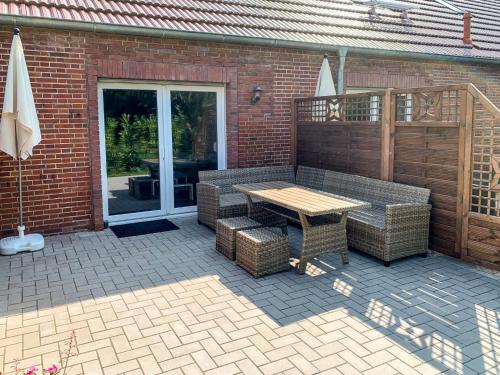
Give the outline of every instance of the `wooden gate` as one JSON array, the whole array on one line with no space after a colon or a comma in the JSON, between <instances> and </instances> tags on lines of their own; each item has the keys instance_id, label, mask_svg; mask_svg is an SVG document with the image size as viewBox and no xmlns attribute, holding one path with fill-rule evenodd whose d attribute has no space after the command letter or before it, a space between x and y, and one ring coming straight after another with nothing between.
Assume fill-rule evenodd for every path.
<instances>
[{"instance_id":1,"label":"wooden gate","mask_svg":"<svg viewBox=\"0 0 500 375\"><path fill-rule=\"evenodd\" d=\"M468 91L469 99L467 107L466 123L471 125L470 133L466 133L464 176L464 204L461 245L462 258L471 261L500 270L500 110L485 96L473 86L469 84Z\"/></svg>"}]
</instances>

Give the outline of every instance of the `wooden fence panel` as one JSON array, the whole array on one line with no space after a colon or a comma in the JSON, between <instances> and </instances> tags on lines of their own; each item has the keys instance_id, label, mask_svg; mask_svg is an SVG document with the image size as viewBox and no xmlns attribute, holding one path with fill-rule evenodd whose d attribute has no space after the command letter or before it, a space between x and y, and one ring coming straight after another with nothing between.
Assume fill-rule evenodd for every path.
<instances>
[{"instance_id":1,"label":"wooden fence panel","mask_svg":"<svg viewBox=\"0 0 500 375\"><path fill-rule=\"evenodd\" d=\"M380 124L373 125L358 125L354 127L347 125L305 125L297 127L297 164L368 176L380 179L380 151L381 147Z\"/></svg>"},{"instance_id":2,"label":"wooden fence panel","mask_svg":"<svg viewBox=\"0 0 500 375\"><path fill-rule=\"evenodd\" d=\"M350 95L300 99L295 101L294 160L299 164L382 179L430 189L432 207L429 246L433 250L500 270L500 110L471 84L407 89L389 89L384 92L378 92Z\"/></svg>"},{"instance_id":3,"label":"wooden fence panel","mask_svg":"<svg viewBox=\"0 0 500 375\"><path fill-rule=\"evenodd\" d=\"M414 126L408 127L397 126L395 138L394 155L394 176L393 181L415 186L425 187L431 189L431 195L430 202L433 207L431 218L430 241L430 248L449 255L455 255L456 233L457 224L456 219L457 189L458 167L458 138L459 128L441 128L429 127L424 124L419 127Z\"/></svg>"},{"instance_id":4,"label":"wooden fence panel","mask_svg":"<svg viewBox=\"0 0 500 375\"><path fill-rule=\"evenodd\" d=\"M303 99L296 103L296 127L295 131L296 135L296 163L308 166L373 177L380 178L381 143L381 132L380 121L382 116L383 92L374 92L372 93L329 97L309 98Z\"/></svg>"}]
</instances>

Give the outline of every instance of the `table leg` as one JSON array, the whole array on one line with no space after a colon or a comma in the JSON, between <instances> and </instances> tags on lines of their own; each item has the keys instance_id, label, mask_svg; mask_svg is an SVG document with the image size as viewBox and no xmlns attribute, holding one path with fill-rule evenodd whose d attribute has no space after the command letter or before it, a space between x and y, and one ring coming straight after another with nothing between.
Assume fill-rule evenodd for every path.
<instances>
[{"instance_id":1,"label":"table leg","mask_svg":"<svg viewBox=\"0 0 500 375\"><path fill-rule=\"evenodd\" d=\"M193 201L194 201L194 191L193 184L189 184L189 192L190 200Z\"/></svg>"},{"instance_id":2,"label":"table leg","mask_svg":"<svg viewBox=\"0 0 500 375\"><path fill-rule=\"evenodd\" d=\"M307 242L306 240L309 229L310 231L311 225L308 220L306 215L299 213L299 216L303 232L301 248L301 253L299 267L299 274L304 274L306 270L307 264L308 263L310 259L309 258L304 256L307 252L306 245L307 247Z\"/></svg>"},{"instance_id":3,"label":"table leg","mask_svg":"<svg viewBox=\"0 0 500 375\"><path fill-rule=\"evenodd\" d=\"M347 237L345 241L345 247L344 245L340 251L341 257L343 264L348 264L349 262L348 254ZM346 230L346 226L347 222L348 212L343 212L342 215L340 222L340 223L344 229L344 231Z\"/></svg>"},{"instance_id":4,"label":"table leg","mask_svg":"<svg viewBox=\"0 0 500 375\"><path fill-rule=\"evenodd\" d=\"M252 218L252 214L255 210L255 204L252 200L252 199L249 195L245 194L246 200L247 200L248 210L248 217Z\"/></svg>"},{"instance_id":5,"label":"table leg","mask_svg":"<svg viewBox=\"0 0 500 375\"><path fill-rule=\"evenodd\" d=\"M344 265L349 262L348 255L348 251L346 233L346 225L348 212L343 212L339 222L330 224L311 225L306 215L299 213L303 233L299 269L299 274L304 274L309 261L318 256L322 253L332 251L339 251Z\"/></svg>"}]
</instances>

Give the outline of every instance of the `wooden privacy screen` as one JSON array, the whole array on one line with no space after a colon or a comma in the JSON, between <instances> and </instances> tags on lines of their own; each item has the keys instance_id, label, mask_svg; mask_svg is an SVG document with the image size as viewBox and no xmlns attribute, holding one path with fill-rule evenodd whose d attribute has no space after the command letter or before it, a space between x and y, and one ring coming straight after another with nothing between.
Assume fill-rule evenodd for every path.
<instances>
[{"instance_id":1,"label":"wooden privacy screen","mask_svg":"<svg viewBox=\"0 0 500 375\"><path fill-rule=\"evenodd\" d=\"M357 94L341 96L301 99L296 101L296 150L297 160L303 165L380 178L380 171L379 167L381 151L381 125L383 96L385 92L374 92L369 94Z\"/></svg>"},{"instance_id":2,"label":"wooden privacy screen","mask_svg":"<svg viewBox=\"0 0 500 375\"><path fill-rule=\"evenodd\" d=\"M446 254L482 264L500 270L500 111L480 92L472 84L396 90L339 96L296 99L294 107L294 161L298 164L373 177L431 189L432 212L430 234L430 248Z\"/></svg>"},{"instance_id":3,"label":"wooden privacy screen","mask_svg":"<svg viewBox=\"0 0 500 375\"><path fill-rule=\"evenodd\" d=\"M457 231L461 231L461 225L457 217L458 190L459 180L464 178L459 176L460 142L460 108L465 102L459 90L455 88L446 89L437 87L418 90L395 90L391 92L394 113L388 126L392 144L388 151L393 153L389 158L392 165L387 179L406 184L429 188L431 192L430 202L433 207L431 216L430 239L430 247L434 250L450 255L457 256L461 253L457 245Z\"/></svg>"}]
</instances>

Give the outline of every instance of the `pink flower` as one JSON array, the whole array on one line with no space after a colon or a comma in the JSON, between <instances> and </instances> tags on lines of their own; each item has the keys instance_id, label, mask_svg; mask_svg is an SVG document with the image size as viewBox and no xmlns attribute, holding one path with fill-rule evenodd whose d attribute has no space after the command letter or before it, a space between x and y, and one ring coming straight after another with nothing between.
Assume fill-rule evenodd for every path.
<instances>
[{"instance_id":1,"label":"pink flower","mask_svg":"<svg viewBox=\"0 0 500 375\"><path fill-rule=\"evenodd\" d=\"M26 371L25 375L36 375L36 371L38 371L38 368L34 367L36 366L32 366Z\"/></svg>"},{"instance_id":2,"label":"pink flower","mask_svg":"<svg viewBox=\"0 0 500 375\"><path fill-rule=\"evenodd\" d=\"M52 364L49 368L45 369L45 372L47 372L52 375L57 373L59 369L57 365L56 364Z\"/></svg>"}]
</instances>

